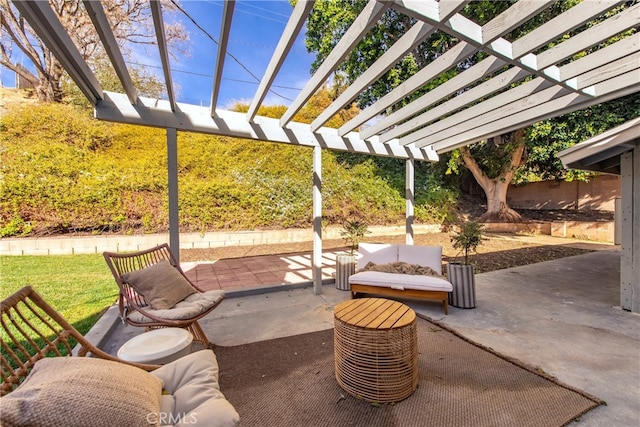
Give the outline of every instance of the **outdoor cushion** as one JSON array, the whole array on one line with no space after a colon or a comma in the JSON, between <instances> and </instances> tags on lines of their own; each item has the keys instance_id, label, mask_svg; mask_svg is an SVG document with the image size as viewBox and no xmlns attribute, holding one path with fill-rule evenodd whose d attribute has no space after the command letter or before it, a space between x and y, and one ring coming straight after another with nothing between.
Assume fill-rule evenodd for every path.
<instances>
[{"instance_id":1,"label":"outdoor cushion","mask_svg":"<svg viewBox=\"0 0 640 427\"><path fill-rule=\"evenodd\" d=\"M39 360L21 385L15 390L0 400L3 426L92 426L100 424L114 426L142 426L149 425L147 416L158 413L160 406L160 396L163 385L162 380L138 368L117 362L94 358L64 357L52 357Z\"/></svg>"},{"instance_id":2,"label":"outdoor cushion","mask_svg":"<svg viewBox=\"0 0 640 427\"><path fill-rule=\"evenodd\" d=\"M156 310L168 309L197 291L179 271L166 260L161 261L145 268L128 273L122 275L123 280L132 286L134 290L143 296L150 307Z\"/></svg>"},{"instance_id":3,"label":"outdoor cushion","mask_svg":"<svg viewBox=\"0 0 640 427\"><path fill-rule=\"evenodd\" d=\"M357 269L359 270L363 268L368 262L372 262L376 264L382 264L398 260L397 255L398 250L396 244L380 244L360 243L358 246L358 252Z\"/></svg>"},{"instance_id":4,"label":"outdoor cushion","mask_svg":"<svg viewBox=\"0 0 640 427\"><path fill-rule=\"evenodd\" d=\"M437 274L442 274L442 246L429 246L407 245L398 245L398 261L402 261L411 264L415 264L432 268Z\"/></svg>"},{"instance_id":5,"label":"outdoor cushion","mask_svg":"<svg viewBox=\"0 0 640 427\"><path fill-rule=\"evenodd\" d=\"M213 290L202 293L198 292L188 296L183 300L179 302L169 309L162 309L158 310L145 308L145 311L155 316L165 319L170 320L189 319L205 311L210 307L225 297L225 290ZM136 311L128 313L128 318L133 321L141 323L148 323L154 320Z\"/></svg>"},{"instance_id":6,"label":"outdoor cushion","mask_svg":"<svg viewBox=\"0 0 640 427\"><path fill-rule=\"evenodd\" d=\"M391 273L372 271L361 271L349 277L349 284L356 284L391 288L401 290L409 289L418 290L426 290L452 292L452 285L447 280L431 276L402 274L398 273Z\"/></svg>"},{"instance_id":7,"label":"outdoor cushion","mask_svg":"<svg viewBox=\"0 0 640 427\"><path fill-rule=\"evenodd\" d=\"M398 261L399 262L395 262L384 264L375 264L371 261L364 267L362 271L373 271L404 274L417 275L426 275L435 277L444 278L430 267Z\"/></svg>"},{"instance_id":8,"label":"outdoor cushion","mask_svg":"<svg viewBox=\"0 0 640 427\"><path fill-rule=\"evenodd\" d=\"M219 370L215 354L210 350L202 350L191 354L159 368L151 373L163 381L165 390L173 396L174 400L172 413L180 416L180 420L184 425L195 424L210 427L232 427L238 422L239 416L235 409L225 398L219 387L218 380Z\"/></svg>"}]
</instances>

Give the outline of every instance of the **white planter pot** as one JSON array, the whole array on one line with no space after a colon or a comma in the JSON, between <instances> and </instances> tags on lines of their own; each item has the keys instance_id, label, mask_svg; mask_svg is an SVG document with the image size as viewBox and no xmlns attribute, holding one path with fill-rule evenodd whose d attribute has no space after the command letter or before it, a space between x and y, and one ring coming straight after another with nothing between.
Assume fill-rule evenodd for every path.
<instances>
[{"instance_id":1,"label":"white planter pot","mask_svg":"<svg viewBox=\"0 0 640 427\"><path fill-rule=\"evenodd\" d=\"M355 255L337 255L336 260L336 267L335 284L337 289L349 291L350 287L348 279L351 274L352 276L355 272L356 259Z\"/></svg>"},{"instance_id":2,"label":"white planter pot","mask_svg":"<svg viewBox=\"0 0 640 427\"><path fill-rule=\"evenodd\" d=\"M447 279L453 286L453 291L449 294L448 299L449 304L458 308L475 308L476 304L474 265L465 265L457 263L449 263L447 266Z\"/></svg>"}]
</instances>

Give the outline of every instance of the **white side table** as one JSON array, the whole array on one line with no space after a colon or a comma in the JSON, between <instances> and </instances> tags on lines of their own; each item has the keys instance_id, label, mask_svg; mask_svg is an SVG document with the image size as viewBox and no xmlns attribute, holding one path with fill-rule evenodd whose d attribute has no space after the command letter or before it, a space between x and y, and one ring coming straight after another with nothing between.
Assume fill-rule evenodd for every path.
<instances>
[{"instance_id":1,"label":"white side table","mask_svg":"<svg viewBox=\"0 0 640 427\"><path fill-rule=\"evenodd\" d=\"M162 328L145 332L129 340L118 350L117 354L118 358L131 362L150 364L165 364L178 359L190 353L190 349L193 338L192 334L185 329L179 328Z\"/></svg>"}]
</instances>

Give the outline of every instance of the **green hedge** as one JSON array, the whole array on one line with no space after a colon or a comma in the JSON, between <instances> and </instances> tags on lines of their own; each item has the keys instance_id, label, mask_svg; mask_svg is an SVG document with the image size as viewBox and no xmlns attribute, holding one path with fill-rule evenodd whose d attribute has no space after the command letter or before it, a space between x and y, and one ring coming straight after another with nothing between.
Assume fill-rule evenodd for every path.
<instances>
[{"instance_id":1,"label":"green hedge","mask_svg":"<svg viewBox=\"0 0 640 427\"><path fill-rule=\"evenodd\" d=\"M167 208L166 138L164 130L102 122L92 118L91 112L71 105L44 104L13 109L0 118L1 145L0 232L1 236L24 236L71 232L92 232L147 233L164 232L168 229ZM312 222L312 148L180 132L178 137L180 218L182 231L297 227L309 227ZM404 162L323 151L323 212L325 224L341 224L348 218L356 217L372 224L399 224L404 219ZM416 173L416 222L437 223L446 220L455 202L455 193L443 188L430 172L428 164L420 164Z\"/></svg>"}]
</instances>

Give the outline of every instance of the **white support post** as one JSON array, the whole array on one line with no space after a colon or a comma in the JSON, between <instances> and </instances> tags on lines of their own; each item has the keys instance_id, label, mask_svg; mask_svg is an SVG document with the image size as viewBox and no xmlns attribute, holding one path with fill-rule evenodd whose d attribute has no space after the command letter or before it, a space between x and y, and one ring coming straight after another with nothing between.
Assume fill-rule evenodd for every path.
<instances>
[{"instance_id":1,"label":"white support post","mask_svg":"<svg viewBox=\"0 0 640 427\"><path fill-rule=\"evenodd\" d=\"M313 257L312 261L313 281L313 289L314 295L322 295L322 204L321 187L322 181L322 149L316 145L313 152L313 229L314 233L313 242Z\"/></svg>"},{"instance_id":2,"label":"white support post","mask_svg":"<svg viewBox=\"0 0 640 427\"><path fill-rule=\"evenodd\" d=\"M406 159L406 167L405 186L406 190L405 194L406 202L406 244L410 245L414 245L414 231L413 229L414 213L415 185L415 161L412 159Z\"/></svg>"},{"instance_id":3,"label":"white support post","mask_svg":"<svg viewBox=\"0 0 640 427\"><path fill-rule=\"evenodd\" d=\"M169 244L172 252L175 256L178 263L180 262L179 251L179 223L178 200L178 190L177 139L177 130L174 128L167 128L167 159L168 181L169 224Z\"/></svg>"},{"instance_id":4,"label":"white support post","mask_svg":"<svg viewBox=\"0 0 640 427\"><path fill-rule=\"evenodd\" d=\"M639 261L640 255L640 239L634 237L633 229L638 221L640 199L633 194L639 191L639 185L634 178L635 173L638 173L638 169L634 170L634 164L638 167L638 150L636 149L621 155L621 228L620 299L621 309L640 313L640 281L638 277L640 273Z\"/></svg>"},{"instance_id":5,"label":"white support post","mask_svg":"<svg viewBox=\"0 0 640 427\"><path fill-rule=\"evenodd\" d=\"M633 177L633 187L632 191L633 195L632 201L633 217L632 229L630 233L632 237L632 262L631 283L633 283L632 312L640 313L640 236L637 231L640 230L640 149L637 144L632 152L633 156L633 165L632 169Z\"/></svg>"}]
</instances>

